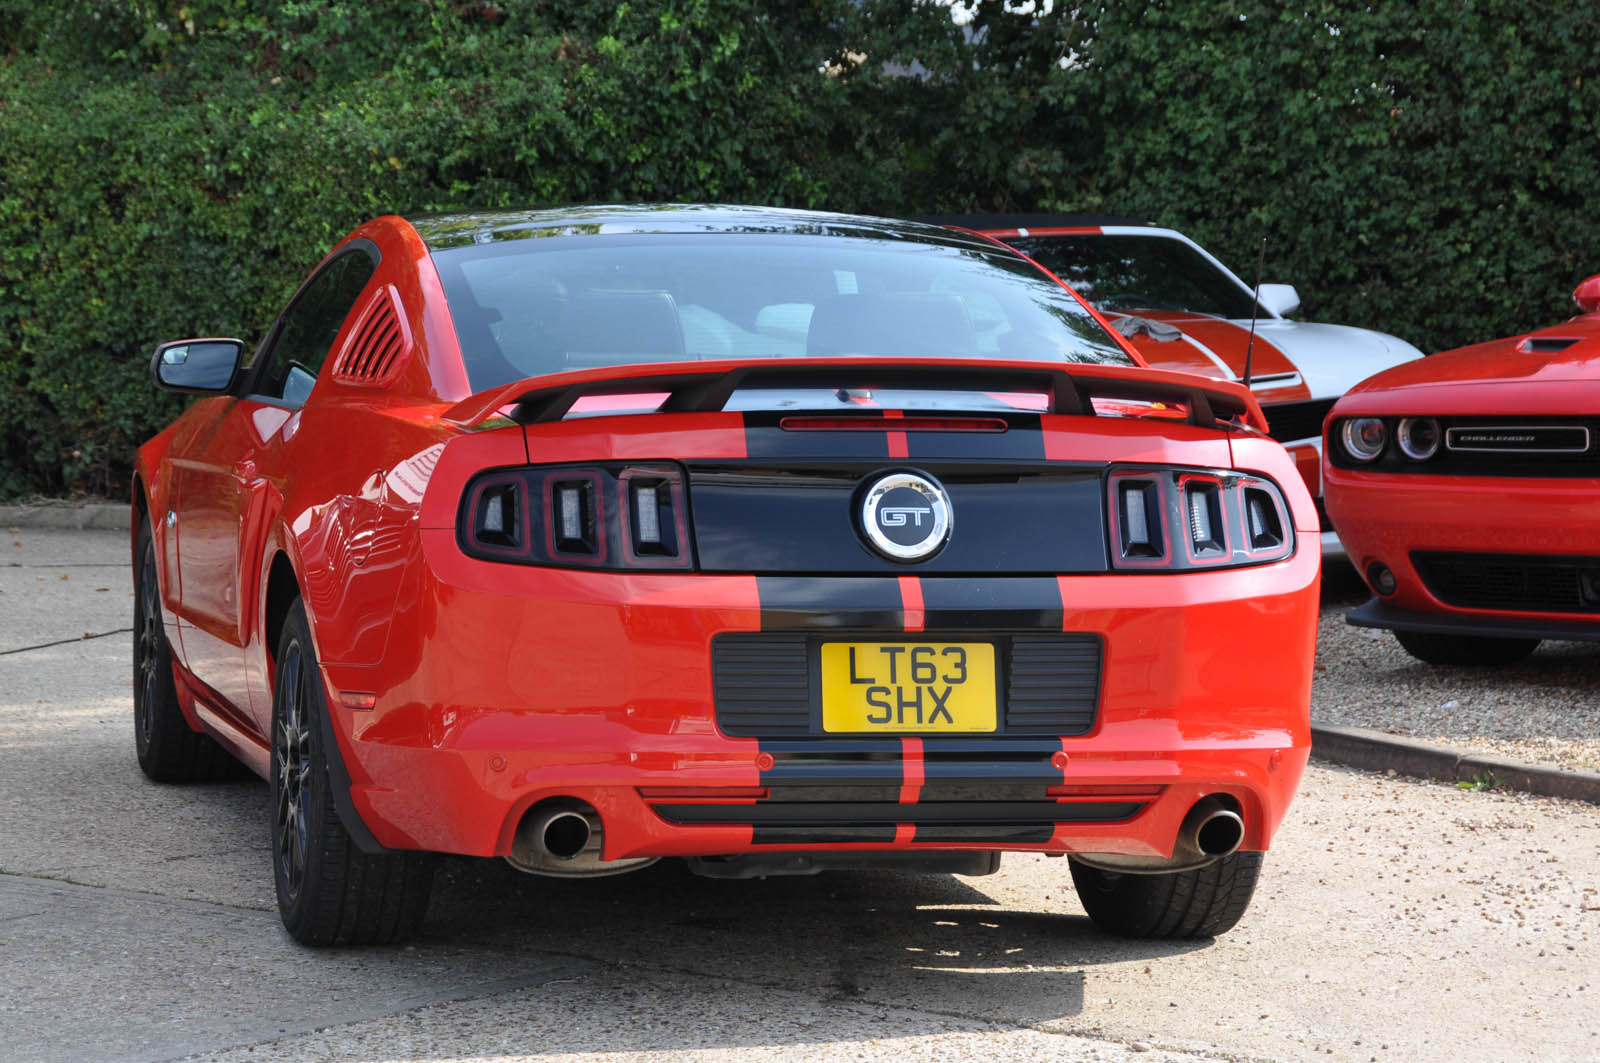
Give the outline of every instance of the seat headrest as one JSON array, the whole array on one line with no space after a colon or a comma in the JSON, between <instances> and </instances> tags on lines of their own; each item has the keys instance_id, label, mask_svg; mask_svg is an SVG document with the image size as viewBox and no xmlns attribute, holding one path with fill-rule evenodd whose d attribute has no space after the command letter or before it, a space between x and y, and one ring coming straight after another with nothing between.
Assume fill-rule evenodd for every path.
<instances>
[{"instance_id":1,"label":"seat headrest","mask_svg":"<svg viewBox=\"0 0 1600 1063\"><path fill-rule=\"evenodd\" d=\"M811 355L964 356L978 354L976 334L962 298L952 293L895 293L891 294L845 295L819 302L812 313L806 351Z\"/></svg>"},{"instance_id":2,"label":"seat headrest","mask_svg":"<svg viewBox=\"0 0 1600 1063\"><path fill-rule=\"evenodd\" d=\"M573 293L566 311L564 344L569 355L622 355L651 356L659 361L683 357L685 350L683 330L676 304L671 294L664 290L603 290L593 289Z\"/></svg>"}]
</instances>

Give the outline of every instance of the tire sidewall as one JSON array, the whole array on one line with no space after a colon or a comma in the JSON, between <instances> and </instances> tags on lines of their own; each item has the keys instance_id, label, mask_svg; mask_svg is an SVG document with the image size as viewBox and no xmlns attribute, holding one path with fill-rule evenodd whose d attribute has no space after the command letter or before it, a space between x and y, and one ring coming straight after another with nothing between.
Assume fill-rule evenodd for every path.
<instances>
[{"instance_id":1,"label":"tire sidewall","mask_svg":"<svg viewBox=\"0 0 1600 1063\"><path fill-rule=\"evenodd\" d=\"M156 772L160 759L163 728L171 727L173 722L169 717L178 712L176 685L172 675L172 657L165 635L160 598L159 574L155 574L156 618L152 636L156 673L154 689L147 692L141 672L141 637L145 624L146 588L145 573L155 568L154 538L142 521L137 547L138 566L135 571L133 681L134 714L133 719L136 756L147 773Z\"/></svg>"}]
</instances>

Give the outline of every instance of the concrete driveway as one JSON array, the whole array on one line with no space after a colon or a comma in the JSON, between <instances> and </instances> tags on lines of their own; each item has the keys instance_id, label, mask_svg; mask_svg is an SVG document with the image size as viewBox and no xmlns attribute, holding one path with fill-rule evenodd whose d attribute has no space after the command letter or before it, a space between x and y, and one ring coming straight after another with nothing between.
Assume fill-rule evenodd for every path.
<instances>
[{"instance_id":1,"label":"concrete driveway","mask_svg":"<svg viewBox=\"0 0 1600 1063\"><path fill-rule=\"evenodd\" d=\"M525 877L494 861L450 860L440 876L423 938L406 949L306 951L283 934L272 906L265 784L255 780L184 788L149 784L137 770L131 740L128 547L121 532L0 532L0 1060L335 1059L1095 1059L1600 1059L1600 816L1592 805L1435 785L1314 765L1273 851L1254 905L1237 931L1209 943L1129 943L1100 936L1080 911L1062 860L1009 856L1000 874L984 878L855 874L748 882L701 881L672 863L613 879L572 882Z\"/></svg>"}]
</instances>

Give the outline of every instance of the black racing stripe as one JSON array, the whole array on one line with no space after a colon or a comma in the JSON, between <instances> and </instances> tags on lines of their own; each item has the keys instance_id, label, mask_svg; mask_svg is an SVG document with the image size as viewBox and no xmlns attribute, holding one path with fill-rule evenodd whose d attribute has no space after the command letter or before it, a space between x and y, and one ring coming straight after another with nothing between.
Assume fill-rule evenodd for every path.
<instances>
[{"instance_id":1,"label":"black racing stripe","mask_svg":"<svg viewBox=\"0 0 1600 1063\"><path fill-rule=\"evenodd\" d=\"M1034 414L1005 414L1009 427L1005 432L952 432L918 431L907 432L908 460L1006 460L1043 461L1046 455L1040 415ZM914 412L908 416L939 416Z\"/></svg>"},{"instance_id":2,"label":"black racing stripe","mask_svg":"<svg viewBox=\"0 0 1600 1063\"><path fill-rule=\"evenodd\" d=\"M757 577L762 630L864 628L903 632L905 620L898 578L864 577L832 578L823 576Z\"/></svg>"},{"instance_id":3,"label":"black racing stripe","mask_svg":"<svg viewBox=\"0 0 1600 1063\"><path fill-rule=\"evenodd\" d=\"M888 434L883 431L868 430L834 431L816 430L786 431L780 427L780 422L787 414L780 411L748 411L743 414L747 455L753 459L771 458L802 459L858 459L887 461L889 457ZM845 415L860 411L858 407L843 406L842 411Z\"/></svg>"},{"instance_id":4,"label":"black racing stripe","mask_svg":"<svg viewBox=\"0 0 1600 1063\"><path fill-rule=\"evenodd\" d=\"M1013 628L1061 631L1064 623L1064 609L1058 581L1045 577L928 577L921 581L926 630Z\"/></svg>"},{"instance_id":5,"label":"black racing stripe","mask_svg":"<svg viewBox=\"0 0 1600 1063\"><path fill-rule=\"evenodd\" d=\"M857 843L884 843L894 841L897 834L897 827L853 827L831 828L768 826L756 826L752 832L752 845L802 844L807 845L827 845Z\"/></svg>"},{"instance_id":6,"label":"black racing stripe","mask_svg":"<svg viewBox=\"0 0 1600 1063\"><path fill-rule=\"evenodd\" d=\"M922 843L951 843L992 842L998 844L1041 844L1049 841L1055 832L1053 826L1027 825L1003 826L984 825L976 826L916 825L912 841Z\"/></svg>"}]
</instances>

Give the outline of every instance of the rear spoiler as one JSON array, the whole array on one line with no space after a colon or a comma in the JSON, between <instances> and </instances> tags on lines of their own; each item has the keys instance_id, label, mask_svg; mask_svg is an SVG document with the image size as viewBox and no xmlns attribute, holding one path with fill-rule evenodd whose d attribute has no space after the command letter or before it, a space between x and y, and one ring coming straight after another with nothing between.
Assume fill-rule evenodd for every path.
<instances>
[{"instance_id":1,"label":"rear spoiler","mask_svg":"<svg viewBox=\"0 0 1600 1063\"><path fill-rule=\"evenodd\" d=\"M523 425L558 422L584 397L655 393L668 395L655 412L719 412L740 388L889 388L1042 393L1048 397L1046 413L1094 416L1094 398L1183 405L1188 423L1206 428L1246 426L1265 433L1268 425L1256 398L1239 384L1157 369L1076 363L1051 364L986 359L807 357L693 361L613 366L532 377L470 396L445 411L444 418L469 428L484 423L509 406L509 419Z\"/></svg>"}]
</instances>

